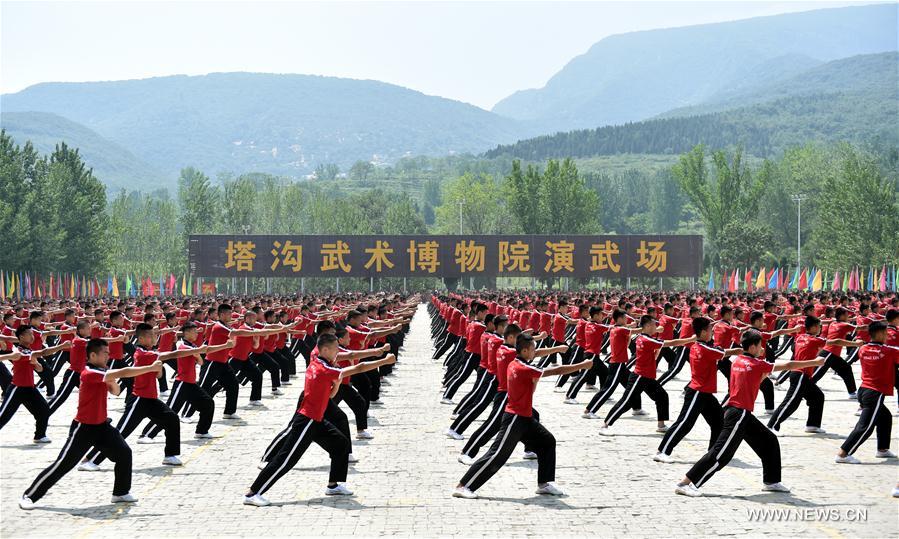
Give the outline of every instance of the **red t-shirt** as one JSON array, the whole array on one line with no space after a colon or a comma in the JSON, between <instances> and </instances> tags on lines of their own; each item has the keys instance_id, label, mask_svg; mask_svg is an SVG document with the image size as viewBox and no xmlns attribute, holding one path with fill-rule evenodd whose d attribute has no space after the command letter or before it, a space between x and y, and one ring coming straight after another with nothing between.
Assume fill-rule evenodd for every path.
<instances>
[{"instance_id":1,"label":"red t-shirt","mask_svg":"<svg viewBox=\"0 0 899 539\"><path fill-rule=\"evenodd\" d=\"M659 327L663 328L659 336L662 340L672 340L674 337L674 331L676 324L677 326L678 319L667 315L662 315L659 321Z\"/></svg>"},{"instance_id":2,"label":"red t-shirt","mask_svg":"<svg viewBox=\"0 0 899 539\"><path fill-rule=\"evenodd\" d=\"M496 353L497 391L507 391L508 369L511 362L515 360L516 354L515 349L503 343L497 348Z\"/></svg>"},{"instance_id":3,"label":"red t-shirt","mask_svg":"<svg viewBox=\"0 0 899 539\"><path fill-rule=\"evenodd\" d=\"M497 358L496 356L498 348L504 343L503 338L495 334L486 334L485 348L487 352L487 367L488 372L497 375Z\"/></svg>"},{"instance_id":4,"label":"red t-shirt","mask_svg":"<svg viewBox=\"0 0 899 539\"><path fill-rule=\"evenodd\" d=\"M557 314L552 317L552 329L551 336L556 342L563 343L565 340L568 318L559 314Z\"/></svg>"},{"instance_id":5,"label":"red t-shirt","mask_svg":"<svg viewBox=\"0 0 899 539\"><path fill-rule=\"evenodd\" d=\"M368 336L368 333L352 327L353 326L347 326L346 329L349 335L350 341L348 348L351 350L360 350L364 349L366 340Z\"/></svg>"},{"instance_id":6,"label":"red t-shirt","mask_svg":"<svg viewBox=\"0 0 899 539\"><path fill-rule=\"evenodd\" d=\"M516 358L508 367L507 389L508 397L505 412L525 417L532 417L533 411L532 399L536 386L536 382L542 376L543 370L520 360Z\"/></svg>"},{"instance_id":7,"label":"red t-shirt","mask_svg":"<svg viewBox=\"0 0 899 539\"><path fill-rule=\"evenodd\" d=\"M197 364L196 359L200 357L199 354L177 358L177 371L175 379L184 383L196 384L197 380L196 368ZM187 350L195 348L195 346L182 340L177 343L177 350Z\"/></svg>"},{"instance_id":8,"label":"red t-shirt","mask_svg":"<svg viewBox=\"0 0 899 539\"><path fill-rule=\"evenodd\" d=\"M609 363L626 363L628 360L628 348L631 333L629 328L621 326L616 326L611 329L610 342L610 352Z\"/></svg>"},{"instance_id":9,"label":"red t-shirt","mask_svg":"<svg viewBox=\"0 0 899 539\"><path fill-rule=\"evenodd\" d=\"M611 326L597 322L590 322L586 324L585 332L586 344L585 348L587 352L597 355L599 355L602 346L604 334L610 330Z\"/></svg>"},{"instance_id":10,"label":"red t-shirt","mask_svg":"<svg viewBox=\"0 0 899 539\"><path fill-rule=\"evenodd\" d=\"M306 371L303 402L297 412L317 422L321 422L329 400L333 383L339 379L341 369L330 365L316 355L312 360Z\"/></svg>"},{"instance_id":11,"label":"red t-shirt","mask_svg":"<svg viewBox=\"0 0 899 539\"><path fill-rule=\"evenodd\" d=\"M740 329L723 321L719 321L714 327L713 333L714 337L714 344L721 348L729 348L734 344L739 342L740 336Z\"/></svg>"},{"instance_id":12,"label":"red t-shirt","mask_svg":"<svg viewBox=\"0 0 899 539\"><path fill-rule=\"evenodd\" d=\"M586 328L589 322L588 320L584 319L579 319L575 331L575 344L582 348L586 348Z\"/></svg>"},{"instance_id":13,"label":"red t-shirt","mask_svg":"<svg viewBox=\"0 0 899 539\"><path fill-rule=\"evenodd\" d=\"M773 370L773 364L769 363L763 359L753 357L746 355L740 355L732 362L730 378L730 397L727 405L753 412L761 381Z\"/></svg>"},{"instance_id":14,"label":"red t-shirt","mask_svg":"<svg viewBox=\"0 0 899 539\"><path fill-rule=\"evenodd\" d=\"M107 419L107 399L108 387L104 379L106 371L93 366L87 366L80 372L80 384L78 396L78 406L75 421L89 425L98 425L104 423Z\"/></svg>"},{"instance_id":15,"label":"red t-shirt","mask_svg":"<svg viewBox=\"0 0 899 539\"><path fill-rule=\"evenodd\" d=\"M665 342L655 339L644 334L639 334L636 340L636 359L634 371L637 375L650 379L656 379L657 363L657 354Z\"/></svg>"},{"instance_id":16,"label":"red t-shirt","mask_svg":"<svg viewBox=\"0 0 899 539\"><path fill-rule=\"evenodd\" d=\"M12 385L19 387L35 387L34 378L34 367L30 361L31 350L22 347L18 349L22 354L21 358L12 362Z\"/></svg>"},{"instance_id":17,"label":"red t-shirt","mask_svg":"<svg viewBox=\"0 0 899 539\"><path fill-rule=\"evenodd\" d=\"M151 372L134 377L133 392L135 396L154 399L158 398L157 373ZM137 347L134 356L134 367L141 367L150 365L157 360L159 355L157 352Z\"/></svg>"},{"instance_id":18,"label":"red t-shirt","mask_svg":"<svg viewBox=\"0 0 899 539\"><path fill-rule=\"evenodd\" d=\"M481 322L474 320L468 325L466 337L466 345L465 352L475 354L481 354L480 345L480 339L485 330L486 326Z\"/></svg>"},{"instance_id":19,"label":"red t-shirt","mask_svg":"<svg viewBox=\"0 0 899 539\"><path fill-rule=\"evenodd\" d=\"M124 356L124 351L123 342L119 341L115 342L109 342L108 346L109 350L109 356L111 360L121 360ZM115 327L108 327L108 337L113 338L119 337L125 334L123 329Z\"/></svg>"},{"instance_id":20,"label":"red t-shirt","mask_svg":"<svg viewBox=\"0 0 899 539\"><path fill-rule=\"evenodd\" d=\"M82 338L76 336L72 341L72 346L69 350L69 369L77 373L81 373L86 366L87 361L86 348L89 339Z\"/></svg>"},{"instance_id":21,"label":"red t-shirt","mask_svg":"<svg viewBox=\"0 0 899 539\"><path fill-rule=\"evenodd\" d=\"M714 394L717 390L717 362L724 358L724 351L709 343L695 342L690 351L690 360L691 380L689 387L697 391L705 393Z\"/></svg>"},{"instance_id":22,"label":"red t-shirt","mask_svg":"<svg viewBox=\"0 0 899 539\"><path fill-rule=\"evenodd\" d=\"M858 356L861 367L861 387L877 391L887 396L893 396L895 365L899 363L899 348L877 343L868 343L859 348Z\"/></svg>"},{"instance_id":23,"label":"red t-shirt","mask_svg":"<svg viewBox=\"0 0 899 539\"><path fill-rule=\"evenodd\" d=\"M795 346L793 359L797 361L806 361L813 360L817 357L819 352L824 348L827 341L819 336L814 336L806 333L797 335L795 339ZM816 367L809 367L802 369L792 369L799 372L803 372L806 376L811 377Z\"/></svg>"},{"instance_id":24,"label":"red t-shirt","mask_svg":"<svg viewBox=\"0 0 899 539\"><path fill-rule=\"evenodd\" d=\"M853 325L843 322L832 322L829 326L826 336L828 340L835 339L846 339L847 337L854 329ZM825 345L824 350L837 356L841 356L843 347L838 345Z\"/></svg>"},{"instance_id":25,"label":"red t-shirt","mask_svg":"<svg viewBox=\"0 0 899 539\"><path fill-rule=\"evenodd\" d=\"M230 349L230 357L240 361L246 361L253 347L253 342L254 338L251 334L250 336L240 336L236 337L236 343L234 347ZM242 330L253 330L248 325L243 324L235 329Z\"/></svg>"},{"instance_id":26,"label":"red t-shirt","mask_svg":"<svg viewBox=\"0 0 899 539\"><path fill-rule=\"evenodd\" d=\"M167 332L160 335L157 347L158 351L163 352L169 352L175 350L176 332ZM164 321L159 327L160 330L168 329L169 327Z\"/></svg>"},{"instance_id":27,"label":"red t-shirt","mask_svg":"<svg viewBox=\"0 0 899 539\"><path fill-rule=\"evenodd\" d=\"M230 332L231 330L220 321L218 321L213 324L210 332L209 341L210 346L220 345L226 343L229 339ZM228 348L214 352L208 353L206 357L208 361L223 363L227 362L230 350Z\"/></svg>"}]
</instances>

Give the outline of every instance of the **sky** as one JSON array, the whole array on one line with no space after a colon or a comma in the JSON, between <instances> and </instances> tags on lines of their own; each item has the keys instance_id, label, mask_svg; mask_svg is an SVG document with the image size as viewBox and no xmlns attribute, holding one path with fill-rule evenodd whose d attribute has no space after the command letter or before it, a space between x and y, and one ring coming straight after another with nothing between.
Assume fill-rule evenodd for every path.
<instances>
[{"instance_id":1,"label":"sky","mask_svg":"<svg viewBox=\"0 0 899 539\"><path fill-rule=\"evenodd\" d=\"M490 109L498 101L516 91L541 86L566 63L606 36L640 30L689 25L872 2L711 2L512 2L171 2L2 2L0 6L0 92L11 93L40 82L118 80L178 74L198 75L214 72L238 71L311 74L383 81Z\"/></svg>"}]
</instances>

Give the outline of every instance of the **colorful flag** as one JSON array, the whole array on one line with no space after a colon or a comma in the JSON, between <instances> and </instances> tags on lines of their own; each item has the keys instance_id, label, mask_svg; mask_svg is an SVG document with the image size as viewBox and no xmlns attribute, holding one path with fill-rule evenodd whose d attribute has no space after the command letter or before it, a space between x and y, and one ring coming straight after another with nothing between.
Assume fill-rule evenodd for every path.
<instances>
[{"instance_id":1,"label":"colorful flag","mask_svg":"<svg viewBox=\"0 0 899 539\"><path fill-rule=\"evenodd\" d=\"M887 286L886 276L887 270L885 264L880 273L878 281L878 291L887 291Z\"/></svg>"},{"instance_id":2,"label":"colorful flag","mask_svg":"<svg viewBox=\"0 0 899 539\"><path fill-rule=\"evenodd\" d=\"M6 287L5 272L0 269L0 300L6 300Z\"/></svg>"},{"instance_id":3,"label":"colorful flag","mask_svg":"<svg viewBox=\"0 0 899 539\"><path fill-rule=\"evenodd\" d=\"M804 290L808 288L808 280L807 276L806 269L803 268L800 275L798 280L797 287L800 290Z\"/></svg>"},{"instance_id":4,"label":"colorful flag","mask_svg":"<svg viewBox=\"0 0 899 539\"><path fill-rule=\"evenodd\" d=\"M744 284L745 282L745 287L746 291L751 291L753 286L754 281L751 268L748 268L745 273Z\"/></svg>"},{"instance_id":5,"label":"colorful flag","mask_svg":"<svg viewBox=\"0 0 899 539\"><path fill-rule=\"evenodd\" d=\"M823 280L824 282L822 271L816 269L815 274L812 281L812 290L816 292L823 290Z\"/></svg>"},{"instance_id":6,"label":"colorful flag","mask_svg":"<svg viewBox=\"0 0 899 539\"><path fill-rule=\"evenodd\" d=\"M764 267L760 267L758 275L755 284L756 289L760 289L766 287L766 271Z\"/></svg>"},{"instance_id":7,"label":"colorful flag","mask_svg":"<svg viewBox=\"0 0 899 539\"><path fill-rule=\"evenodd\" d=\"M118 298L119 296L119 290L116 276L114 274L112 282L113 287L112 292L113 297Z\"/></svg>"},{"instance_id":8,"label":"colorful flag","mask_svg":"<svg viewBox=\"0 0 899 539\"><path fill-rule=\"evenodd\" d=\"M779 268L774 268L771 273L768 283L768 289L779 289Z\"/></svg>"},{"instance_id":9,"label":"colorful flag","mask_svg":"<svg viewBox=\"0 0 899 539\"><path fill-rule=\"evenodd\" d=\"M710 275L708 284L707 289L710 291L714 290L714 283L715 285L714 276L714 272L713 268L710 268Z\"/></svg>"}]
</instances>

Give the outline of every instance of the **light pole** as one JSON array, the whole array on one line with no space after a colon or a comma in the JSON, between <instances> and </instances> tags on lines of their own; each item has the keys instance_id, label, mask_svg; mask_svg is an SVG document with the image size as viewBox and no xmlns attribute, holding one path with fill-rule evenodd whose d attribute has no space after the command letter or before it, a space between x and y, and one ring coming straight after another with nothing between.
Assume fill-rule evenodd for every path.
<instances>
[{"instance_id":1,"label":"light pole","mask_svg":"<svg viewBox=\"0 0 899 539\"><path fill-rule=\"evenodd\" d=\"M247 235L251 226L245 223L242 227L244 235ZM249 294L248 293L248 278L249 277L245 276L245 295Z\"/></svg>"},{"instance_id":2,"label":"light pole","mask_svg":"<svg viewBox=\"0 0 899 539\"><path fill-rule=\"evenodd\" d=\"M465 198L464 197L458 202L459 206L459 232L460 236L462 234L463 224L463 206L466 202Z\"/></svg>"},{"instance_id":3,"label":"light pole","mask_svg":"<svg viewBox=\"0 0 899 539\"><path fill-rule=\"evenodd\" d=\"M802 201L806 199L807 195L803 194L791 195L791 200L797 203L797 268L801 267L801 207Z\"/></svg>"}]
</instances>

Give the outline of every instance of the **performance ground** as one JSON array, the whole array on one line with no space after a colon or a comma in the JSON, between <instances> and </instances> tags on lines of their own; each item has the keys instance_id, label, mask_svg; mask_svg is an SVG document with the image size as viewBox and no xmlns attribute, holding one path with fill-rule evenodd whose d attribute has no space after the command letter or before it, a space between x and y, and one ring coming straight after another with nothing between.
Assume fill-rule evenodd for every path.
<instances>
[{"instance_id":1,"label":"performance ground","mask_svg":"<svg viewBox=\"0 0 899 539\"><path fill-rule=\"evenodd\" d=\"M655 433L655 416L650 401L643 404L650 414L638 419L627 413L615 427L618 435L608 439L597 434L601 421L580 419L581 406L565 405L549 379L541 383L534 400L542 419L557 439L557 483L568 495L558 498L535 495L536 462L523 460L518 449L505 467L479 491L479 500L460 500L449 496L466 468L455 460L464 444L444 437L452 407L439 404L440 363L433 361L427 314L423 306L416 315L396 372L383 394L384 407L372 408L374 441L353 443L360 462L351 467L348 484L357 494L349 498L323 496L329 460L317 445L266 495L274 504L266 509L242 506L240 498L257 473L256 465L269 440L289 421L302 383L289 386L285 396L264 399L266 409L246 409L247 391L241 391L241 423L215 421L213 432L222 436L211 441L194 441L191 425L182 425L182 468L161 467L162 445L131 445L134 456L134 494L141 500L134 506L109 505L113 476L108 462L99 473L71 471L31 512L20 511L16 502L35 475L58 455L74 412L74 397L51 419L48 446L32 446L33 420L23 408L2 432L2 503L0 507L0 533L3 537L178 536L394 535L407 536L637 536L732 535L897 537L897 500L889 496L897 477L897 461L876 459L873 437L857 454L863 465L834 465L832 456L855 422L855 404L847 399L840 382L827 375L822 383L827 399L822 435L804 435L805 406L784 425L781 443L784 463L783 482L793 489L791 495L762 492L760 462L744 443L731 464L704 486L702 499L675 496L672 486L702 454L709 433L702 420L676 451L674 465L651 461L661 435ZM679 380L669 384L673 418L680 409ZM110 403L111 416L118 420L124 401L114 398ZM222 399L216 399L216 418L221 416ZM587 391L579 397L583 404L593 395Z\"/></svg>"}]
</instances>

